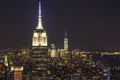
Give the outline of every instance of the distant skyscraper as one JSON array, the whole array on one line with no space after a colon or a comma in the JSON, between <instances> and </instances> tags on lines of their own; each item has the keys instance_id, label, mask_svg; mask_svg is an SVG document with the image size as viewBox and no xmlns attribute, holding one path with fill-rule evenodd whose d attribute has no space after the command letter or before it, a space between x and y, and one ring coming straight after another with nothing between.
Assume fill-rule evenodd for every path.
<instances>
[{"instance_id":1,"label":"distant skyscraper","mask_svg":"<svg viewBox=\"0 0 120 80\"><path fill-rule=\"evenodd\" d=\"M5 66L8 66L8 59L6 54L5 57L4 62Z\"/></svg>"},{"instance_id":2,"label":"distant skyscraper","mask_svg":"<svg viewBox=\"0 0 120 80\"><path fill-rule=\"evenodd\" d=\"M56 57L56 49L54 44L51 44L50 56L52 57Z\"/></svg>"},{"instance_id":3,"label":"distant skyscraper","mask_svg":"<svg viewBox=\"0 0 120 80\"><path fill-rule=\"evenodd\" d=\"M23 67L21 66L17 67L19 66L15 67L14 68L14 80L24 80L22 79Z\"/></svg>"},{"instance_id":4,"label":"distant skyscraper","mask_svg":"<svg viewBox=\"0 0 120 80\"><path fill-rule=\"evenodd\" d=\"M68 42L67 31L65 31L64 44L64 48L65 52L68 52Z\"/></svg>"},{"instance_id":5,"label":"distant skyscraper","mask_svg":"<svg viewBox=\"0 0 120 80\"><path fill-rule=\"evenodd\" d=\"M39 71L40 69L44 69L45 70L47 62L47 57L48 49L47 45L48 47L47 42L47 36L46 32L42 26L42 22L41 9L41 4L39 1L39 12L38 21L38 25L34 31L33 35L32 44L32 57L31 55L34 65L35 63L35 68L34 66L35 70Z\"/></svg>"}]
</instances>

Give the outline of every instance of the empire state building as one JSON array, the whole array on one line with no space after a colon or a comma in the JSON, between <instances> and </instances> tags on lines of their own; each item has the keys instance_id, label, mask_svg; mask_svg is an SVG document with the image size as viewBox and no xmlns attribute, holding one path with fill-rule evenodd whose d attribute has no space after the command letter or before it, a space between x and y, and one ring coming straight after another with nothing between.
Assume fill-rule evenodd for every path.
<instances>
[{"instance_id":1,"label":"empire state building","mask_svg":"<svg viewBox=\"0 0 120 80\"><path fill-rule=\"evenodd\" d=\"M34 31L32 41L32 53L31 57L34 65L34 70L37 72L41 69L45 70L41 72L41 74L45 74L46 70L45 72L47 64L47 57L48 49L47 45L48 47L47 42L47 34L42 25L42 21L41 10L41 4L39 1L39 12L38 21L38 25Z\"/></svg>"},{"instance_id":2,"label":"empire state building","mask_svg":"<svg viewBox=\"0 0 120 80\"><path fill-rule=\"evenodd\" d=\"M43 27L42 25L42 21L41 10L41 6L39 1L39 12L38 21L38 25L34 31L33 35L33 39L32 42L33 40L32 45L34 47L47 46L47 37L46 32Z\"/></svg>"}]
</instances>

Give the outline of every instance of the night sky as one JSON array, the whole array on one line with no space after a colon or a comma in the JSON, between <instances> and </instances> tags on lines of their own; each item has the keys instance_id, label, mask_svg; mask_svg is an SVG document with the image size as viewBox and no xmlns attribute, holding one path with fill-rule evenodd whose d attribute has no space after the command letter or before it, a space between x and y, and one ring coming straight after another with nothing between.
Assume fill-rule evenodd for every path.
<instances>
[{"instance_id":1,"label":"night sky","mask_svg":"<svg viewBox=\"0 0 120 80\"><path fill-rule=\"evenodd\" d=\"M47 32L49 44L53 43L55 44L57 48L63 48L64 32L66 30L68 31L69 45L70 49L86 49L93 50L95 49L120 50L120 0L42 0L42 8L43 26ZM37 26L38 6L38 0L1 0L0 3L0 49L13 48L29 48L31 47L33 31L36 27Z\"/></svg>"}]
</instances>

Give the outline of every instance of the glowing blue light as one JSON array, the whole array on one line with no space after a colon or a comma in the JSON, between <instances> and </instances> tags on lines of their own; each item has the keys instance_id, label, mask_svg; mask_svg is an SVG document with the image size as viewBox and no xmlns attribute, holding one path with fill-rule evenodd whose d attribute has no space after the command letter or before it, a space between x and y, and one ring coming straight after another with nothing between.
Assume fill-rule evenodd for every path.
<instances>
[{"instance_id":1,"label":"glowing blue light","mask_svg":"<svg viewBox=\"0 0 120 80\"><path fill-rule=\"evenodd\" d=\"M41 2L39 0L39 17L41 17Z\"/></svg>"}]
</instances>

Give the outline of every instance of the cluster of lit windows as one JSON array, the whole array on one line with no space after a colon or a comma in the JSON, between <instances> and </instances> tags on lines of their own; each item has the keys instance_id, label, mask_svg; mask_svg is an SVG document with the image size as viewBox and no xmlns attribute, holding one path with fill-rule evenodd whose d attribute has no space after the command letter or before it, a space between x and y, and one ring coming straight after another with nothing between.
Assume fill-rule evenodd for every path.
<instances>
[{"instance_id":1,"label":"cluster of lit windows","mask_svg":"<svg viewBox=\"0 0 120 80\"><path fill-rule=\"evenodd\" d=\"M33 46L47 46L47 37L45 32L35 32L33 36Z\"/></svg>"}]
</instances>

